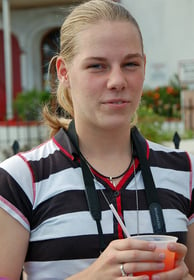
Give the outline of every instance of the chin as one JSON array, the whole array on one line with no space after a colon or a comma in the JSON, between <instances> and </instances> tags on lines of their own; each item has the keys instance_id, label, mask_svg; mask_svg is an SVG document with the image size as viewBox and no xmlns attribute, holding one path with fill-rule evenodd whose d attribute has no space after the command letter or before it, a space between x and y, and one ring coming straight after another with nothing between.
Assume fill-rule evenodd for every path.
<instances>
[{"instance_id":1,"label":"chin","mask_svg":"<svg viewBox=\"0 0 194 280\"><path fill-rule=\"evenodd\" d=\"M122 120L123 121L116 119L115 120L107 121L104 120L102 124L101 122L101 127L103 127L105 129L110 130L115 129L113 130L117 129L121 129L122 127L126 129L126 127L129 127L130 125L130 121L126 121L126 118L124 121Z\"/></svg>"}]
</instances>

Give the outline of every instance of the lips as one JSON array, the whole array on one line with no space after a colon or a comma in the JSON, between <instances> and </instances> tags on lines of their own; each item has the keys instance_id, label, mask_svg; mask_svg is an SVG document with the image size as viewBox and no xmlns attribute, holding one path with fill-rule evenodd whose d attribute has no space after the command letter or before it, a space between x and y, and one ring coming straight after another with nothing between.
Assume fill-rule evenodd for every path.
<instances>
[{"instance_id":1,"label":"lips","mask_svg":"<svg viewBox=\"0 0 194 280\"><path fill-rule=\"evenodd\" d=\"M119 104L129 103L129 101L123 100L109 100L102 103L105 104L116 104L121 105Z\"/></svg>"},{"instance_id":2,"label":"lips","mask_svg":"<svg viewBox=\"0 0 194 280\"><path fill-rule=\"evenodd\" d=\"M127 102L125 101L114 101L116 102L111 102L109 103L116 104L122 104Z\"/></svg>"}]
</instances>

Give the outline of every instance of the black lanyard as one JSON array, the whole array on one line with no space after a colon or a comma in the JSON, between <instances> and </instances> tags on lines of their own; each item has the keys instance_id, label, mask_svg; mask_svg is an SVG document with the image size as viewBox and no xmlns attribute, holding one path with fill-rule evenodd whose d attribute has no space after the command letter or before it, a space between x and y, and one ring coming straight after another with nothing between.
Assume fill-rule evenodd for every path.
<instances>
[{"instance_id":1,"label":"black lanyard","mask_svg":"<svg viewBox=\"0 0 194 280\"><path fill-rule=\"evenodd\" d=\"M143 179L145 188L146 198L148 205L150 213L153 229L154 233L157 234L162 234L166 233L165 223L163 213L161 206L159 202L158 194L155 185L151 171L148 161L146 157L145 151L140 140L138 131L136 127L132 127L131 133L133 144L137 153L137 156L139 160Z\"/></svg>"},{"instance_id":2,"label":"black lanyard","mask_svg":"<svg viewBox=\"0 0 194 280\"><path fill-rule=\"evenodd\" d=\"M105 245L101 223L101 209L99 199L96 191L94 182L92 174L81 153L79 149L78 137L77 136L75 128L75 124L73 120L71 122L68 129L68 134L79 155L80 159L80 163L82 171L85 187L85 191L89 210L93 218L96 222L97 227L98 231L99 239L100 252L103 252L106 247Z\"/></svg>"},{"instance_id":3,"label":"black lanyard","mask_svg":"<svg viewBox=\"0 0 194 280\"><path fill-rule=\"evenodd\" d=\"M133 144L137 152L137 156L139 160L141 168L145 189L146 195L146 199L148 204L154 233L157 234L162 234L166 233L165 223L161 206L158 199L157 190L155 186L152 174L145 153L145 151L140 140L138 136L139 136L137 128L133 127L131 131L132 138ZM85 187L86 196L89 210L93 218L96 222L99 236L100 247L101 253L105 248L105 246L101 224L101 209L98 196L96 191L93 177L90 170L81 153L79 149L78 137L76 133L74 121L71 121L68 130L68 134L79 155L80 159L80 163L82 171Z\"/></svg>"}]
</instances>

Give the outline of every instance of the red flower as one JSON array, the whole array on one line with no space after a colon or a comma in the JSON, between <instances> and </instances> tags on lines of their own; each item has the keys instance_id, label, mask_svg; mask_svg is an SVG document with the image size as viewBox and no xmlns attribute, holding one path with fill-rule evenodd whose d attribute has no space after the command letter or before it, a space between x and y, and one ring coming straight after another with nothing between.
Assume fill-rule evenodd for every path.
<instances>
[{"instance_id":1,"label":"red flower","mask_svg":"<svg viewBox=\"0 0 194 280\"><path fill-rule=\"evenodd\" d=\"M155 100L158 100L160 98L160 94L157 92L155 92L154 97Z\"/></svg>"},{"instance_id":2,"label":"red flower","mask_svg":"<svg viewBox=\"0 0 194 280\"><path fill-rule=\"evenodd\" d=\"M166 90L167 93L169 94L173 94L174 92L174 88L170 86L168 86Z\"/></svg>"}]
</instances>

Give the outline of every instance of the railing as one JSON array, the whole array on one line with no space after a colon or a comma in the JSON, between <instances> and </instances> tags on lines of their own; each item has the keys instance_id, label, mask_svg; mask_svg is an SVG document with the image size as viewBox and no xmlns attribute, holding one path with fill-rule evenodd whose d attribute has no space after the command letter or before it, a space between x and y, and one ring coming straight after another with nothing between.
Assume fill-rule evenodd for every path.
<instances>
[{"instance_id":1,"label":"railing","mask_svg":"<svg viewBox=\"0 0 194 280\"><path fill-rule=\"evenodd\" d=\"M3 121L5 122L0 122L0 162L11 155L15 154L19 151L24 151L29 149L41 143L49 138L49 131L46 126L39 122L25 121L27 122L15 122L17 121L12 122L8 121L7 122ZM178 133L176 131L175 133L172 141L174 145L178 150L181 139ZM175 127L171 128L171 129L175 130Z\"/></svg>"},{"instance_id":2,"label":"railing","mask_svg":"<svg viewBox=\"0 0 194 280\"><path fill-rule=\"evenodd\" d=\"M47 139L48 139L49 135L48 128L41 123L39 122L34 122L30 121L26 122L17 122L3 121L5 122L0 122L0 161L14 154L20 150L26 150L31 148L34 146L39 144Z\"/></svg>"}]
</instances>

